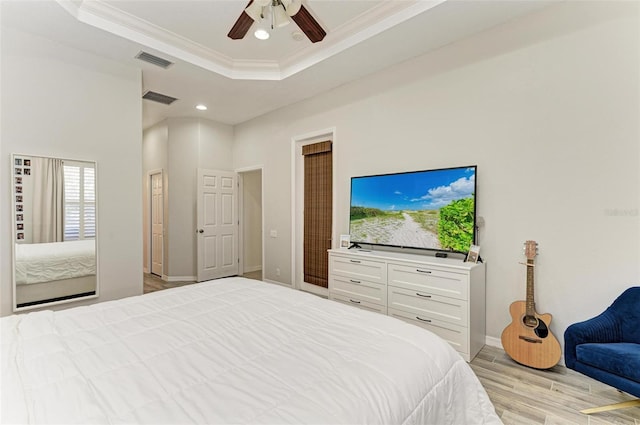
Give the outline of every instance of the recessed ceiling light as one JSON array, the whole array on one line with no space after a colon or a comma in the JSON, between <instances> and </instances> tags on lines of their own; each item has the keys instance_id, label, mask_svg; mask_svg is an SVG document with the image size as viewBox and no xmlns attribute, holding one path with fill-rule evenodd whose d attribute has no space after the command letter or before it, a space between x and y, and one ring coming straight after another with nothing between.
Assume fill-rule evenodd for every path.
<instances>
[{"instance_id":1,"label":"recessed ceiling light","mask_svg":"<svg viewBox=\"0 0 640 425\"><path fill-rule=\"evenodd\" d=\"M207 106L203 104L199 104L194 107L197 109L203 111L207 110Z\"/></svg>"},{"instance_id":2,"label":"recessed ceiling light","mask_svg":"<svg viewBox=\"0 0 640 425\"><path fill-rule=\"evenodd\" d=\"M302 32L298 31L293 31L291 34L292 39L296 41L300 41L304 39L304 36Z\"/></svg>"},{"instance_id":3,"label":"recessed ceiling light","mask_svg":"<svg viewBox=\"0 0 640 425\"><path fill-rule=\"evenodd\" d=\"M259 29L254 32L254 36L260 40L267 40L270 36L269 32L263 29Z\"/></svg>"}]
</instances>

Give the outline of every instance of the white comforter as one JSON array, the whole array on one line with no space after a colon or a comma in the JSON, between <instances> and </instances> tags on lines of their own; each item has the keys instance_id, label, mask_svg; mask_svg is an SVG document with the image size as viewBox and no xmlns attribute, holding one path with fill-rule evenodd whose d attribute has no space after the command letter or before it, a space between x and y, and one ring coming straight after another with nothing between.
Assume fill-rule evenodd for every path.
<instances>
[{"instance_id":1,"label":"white comforter","mask_svg":"<svg viewBox=\"0 0 640 425\"><path fill-rule=\"evenodd\" d=\"M466 362L447 344L432 333L390 317L361 310L298 291L266 283L239 278L227 278L115 301L55 312L47 311L2 318L2 423L208 423L303 424L465 424L500 423L485 392Z\"/></svg>"},{"instance_id":2,"label":"white comforter","mask_svg":"<svg viewBox=\"0 0 640 425\"><path fill-rule=\"evenodd\" d=\"M75 241L32 244L15 244L15 258L16 284L31 284L91 275L96 274L95 245L95 240L81 240Z\"/></svg>"}]
</instances>

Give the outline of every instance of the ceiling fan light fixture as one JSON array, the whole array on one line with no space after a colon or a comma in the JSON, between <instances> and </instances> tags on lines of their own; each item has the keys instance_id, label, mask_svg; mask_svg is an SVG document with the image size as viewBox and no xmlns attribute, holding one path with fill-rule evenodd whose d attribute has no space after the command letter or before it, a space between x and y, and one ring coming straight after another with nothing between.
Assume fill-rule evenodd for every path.
<instances>
[{"instance_id":1,"label":"ceiling fan light fixture","mask_svg":"<svg viewBox=\"0 0 640 425\"><path fill-rule=\"evenodd\" d=\"M273 28L286 26L290 21L289 17L282 4L278 4L280 5L272 6L272 26Z\"/></svg>"},{"instance_id":2,"label":"ceiling fan light fixture","mask_svg":"<svg viewBox=\"0 0 640 425\"><path fill-rule=\"evenodd\" d=\"M281 4L283 5L286 10L286 12L289 16L293 16L297 14L302 6L302 0L281 0Z\"/></svg>"},{"instance_id":3,"label":"ceiling fan light fixture","mask_svg":"<svg viewBox=\"0 0 640 425\"><path fill-rule=\"evenodd\" d=\"M259 22L263 17L263 8L269 4L269 1L265 2L261 0L254 0L249 6L245 8L246 14L255 22Z\"/></svg>"},{"instance_id":4,"label":"ceiling fan light fixture","mask_svg":"<svg viewBox=\"0 0 640 425\"><path fill-rule=\"evenodd\" d=\"M258 39L266 40L269 36L271 30L284 26L293 20L304 34L313 44L323 40L327 33L302 3L302 0L251 0L242 12L227 35L231 40L238 40L244 37L252 26L255 27L254 34ZM258 26L258 29L253 25L255 22Z\"/></svg>"},{"instance_id":5,"label":"ceiling fan light fixture","mask_svg":"<svg viewBox=\"0 0 640 425\"><path fill-rule=\"evenodd\" d=\"M270 35L268 31L265 29L260 27L255 30L254 35L257 39L261 40L265 40L269 39Z\"/></svg>"}]
</instances>

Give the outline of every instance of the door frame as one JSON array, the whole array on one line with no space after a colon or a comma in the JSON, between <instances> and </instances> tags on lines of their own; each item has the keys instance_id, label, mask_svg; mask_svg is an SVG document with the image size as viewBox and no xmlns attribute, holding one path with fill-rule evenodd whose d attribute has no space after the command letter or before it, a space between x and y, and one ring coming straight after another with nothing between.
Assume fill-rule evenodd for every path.
<instances>
[{"instance_id":1,"label":"door frame","mask_svg":"<svg viewBox=\"0 0 640 425\"><path fill-rule=\"evenodd\" d=\"M166 193L165 188L164 173L162 168L148 171L146 176L147 196L146 196L148 205L147 212L147 248L147 260L145 265L146 273L151 274L152 264L153 225L152 212L153 198L152 177L155 175L160 174L162 183L162 192L163 200L162 204L163 226L162 261L162 270L161 279L166 280L165 267L165 240L166 218L165 211Z\"/></svg>"},{"instance_id":2,"label":"door frame","mask_svg":"<svg viewBox=\"0 0 640 425\"><path fill-rule=\"evenodd\" d=\"M328 296L328 289L304 283L303 273L304 269L303 259L304 251L303 243L304 231L304 178L296 179L300 175L304 176L304 159L302 155L302 146L328 140L332 140L332 228L331 233L332 237L331 248L335 248L337 244L337 187L337 158L338 148L336 128L332 127L316 131L293 137L291 145L291 248L292 257L291 268L292 288L302 290L323 296Z\"/></svg>"},{"instance_id":3,"label":"door frame","mask_svg":"<svg viewBox=\"0 0 640 425\"><path fill-rule=\"evenodd\" d=\"M261 235L260 241L261 245L261 280L264 280L265 272L265 252L264 211L264 165L257 165L255 166L251 166L239 168L234 170L238 176L239 187L238 194L239 231L238 237L239 275L244 274L244 235L245 231L244 226L244 188L243 173L255 171L260 171L261 175Z\"/></svg>"}]
</instances>

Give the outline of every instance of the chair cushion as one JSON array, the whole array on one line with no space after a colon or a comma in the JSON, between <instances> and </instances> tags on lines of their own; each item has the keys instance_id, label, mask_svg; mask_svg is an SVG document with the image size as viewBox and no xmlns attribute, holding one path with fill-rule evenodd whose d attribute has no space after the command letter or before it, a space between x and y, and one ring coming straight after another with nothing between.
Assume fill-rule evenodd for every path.
<instances>
[{"instance_id":1,"label":"chair cushion","mask_svg":"<svg viewBox=\"0 0 640 425\"><path fill-rule=\"evenodd\" d=\"M578 345L576 348L577 361L605 371L640 383L640 344L632 343L587 343Z\"/></svg>"}]
</instances>

